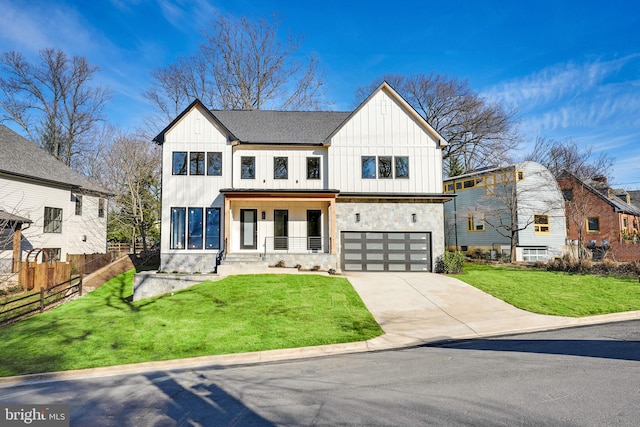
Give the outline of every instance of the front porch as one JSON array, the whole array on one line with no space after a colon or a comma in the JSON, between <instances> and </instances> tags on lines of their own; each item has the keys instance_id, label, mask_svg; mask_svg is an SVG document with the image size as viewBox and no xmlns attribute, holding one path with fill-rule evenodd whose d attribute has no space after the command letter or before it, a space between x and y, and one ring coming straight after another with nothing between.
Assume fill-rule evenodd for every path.
<instances>
[{"instance_id":1,"label":"front porch","mask_svg":"<svg viewBox=\"0 0 640 427\"><path fill-rule=\"evenodd\" d=\"M304 269L334 270L338 268L335 216L335 202L337 191L324 191L316 192L292 191L220 190L225 198L225 216L224 239L225 257L229 259L246 254L259 255L262 261L271 266L278 265L290 267L299 266Z\"/></svg>"}]
</instances>

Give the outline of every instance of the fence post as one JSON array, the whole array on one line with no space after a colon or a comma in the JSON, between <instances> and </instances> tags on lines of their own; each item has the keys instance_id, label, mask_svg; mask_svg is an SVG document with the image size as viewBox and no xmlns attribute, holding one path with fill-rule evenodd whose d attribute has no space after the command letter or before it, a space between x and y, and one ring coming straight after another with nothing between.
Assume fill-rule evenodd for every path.
<instances>
[{"instance_id":1,"label":"fence post","mask_svg":"<svg viewBox=\"0 0 640 427\"><path fill-rule=\"evenodd\" d=\"M82 296L82 290L83 276L81 275L79 279L79 286L78 288L79 296Z\"/></svg>"},{"instance_id":2,"label":"fence post","mask_svg":"<svg viewBox=\"0 0 640 427\"><path fill-rule=\"evenodd\" d=\"M46 288L42 287L40 289L40 311L41 313L44 311L45 303L44 305L45 301L44 299L45 297L45 289Z\"/></svg>"}]
</instances>

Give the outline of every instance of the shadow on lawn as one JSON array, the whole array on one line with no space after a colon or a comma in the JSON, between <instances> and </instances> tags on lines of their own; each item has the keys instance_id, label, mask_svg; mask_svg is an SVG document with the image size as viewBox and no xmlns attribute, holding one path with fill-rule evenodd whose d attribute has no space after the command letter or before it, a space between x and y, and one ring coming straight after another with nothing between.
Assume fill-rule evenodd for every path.
<instances>
[{"instance_id":1,"label":"shadow on lawn","mask_svg":"<svg viewBox=\"0 0 640 427\"><path fill-rule=\"evenodd\" d=\"M439 345L433 345L433 347L467 350L494 351L499 352L514 352L548 354L588 357L635 361L640 361L640 341L604 340L552 340L548 339L536 340L510 339L490 339L488 340L477 340Z\"/></svg>"}]
</instances>

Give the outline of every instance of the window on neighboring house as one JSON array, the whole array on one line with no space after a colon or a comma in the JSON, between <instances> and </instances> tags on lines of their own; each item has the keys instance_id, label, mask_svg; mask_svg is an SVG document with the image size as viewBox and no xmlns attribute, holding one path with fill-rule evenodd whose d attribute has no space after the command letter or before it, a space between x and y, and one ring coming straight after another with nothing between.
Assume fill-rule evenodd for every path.
<instances>
[{"instance_id":1,"label":"window on neighboring house","mask_svg":"<svg viewBox=\"0 0 640 427\"><path fill-rule=\"evenodd\" d=\"M463 187L464 189L473 188L475 185L475 179L471 179L463 182Z\"/></svg>"},{"instance_id":2,"label":"window on neighboring house","mask_svg":"<svg viewBox=\"0 0 640 427\"><path fill-rule=\"evenodd\" d=\"M455 185L455 189L458 190L462 189L462 182L456 182Z\"/></svg>"},{"instance_id":3,"label":"window on neighboring house","mask_svg":"<svg viewBox=\"0 0 640 427\"><path fill-rule=\"evenodd\" d=\"M214 176L222 176L222 152L207 152L207 175Z\"/></svg>"},{"instance_id":4,"label":"window on neighboring house","mask_svg":"<svg viewBox=\"0 0 640 427\"><path fill-rule=\"evenodd\" d=\"M587 219L587 232L592 233L596 233L600 231L599 222L599 218L597 217L590 217L588 218Z\"/></svg>"},{"instance_id":5,"label":"window on neighboring house","mask_svg":"<svg viewBox=\"0 0 640 427\"><path fill-rule=\"evenodd\" d=\"M307 157L307 179L320 179L320 157Z\"/></svg>"},{"instance_id":6,"label":"window on neighboring house","mask_svg":"<svg viewBox=\"0 0 640 427\"><path fill-rule=\"evenodd\" d=\"M59 208L45 207L44 210L44 220L43 233L62 233L62 215L63 211Z\"/></svg>"},{"instance_id":7,"label":"window on neighboring house","mask_svg":"<svg viewBox=\"0 0 640 427\"><path fill-rule=\"evenodd\" d=\"M573 189L563 189L562 192L563 196L566 201L572 201L573 199Z\"/></svg>"},{"instance_id":8,"label":"window on neighboring house","mask_svg":"<svg viewBox=\"0 0 640 427\"><path fill-rule=\"evenodd\" d=\"M541 215L534 215L534 233L539 234L549 234L550 230L549 215L543 214Z\"/></svg>"},{"instance_id":9,"label":"window on neighboring house","mask_svg":"<svg viewBox=\"0 0 640 427\"><path fill-rule=\"evenodd\" d=\"M274 157L274 179L288 179L288 157Z\"/></svg>"},{"instance_id":10,"label":"window on neighboring house","mask_svg":"<svg viewBox=\"0 0 640 427\"><path fill-rule=\"evenodd\" d=\"M205 163L205 152L191 152L189 157L190 159L190 175L204 175L205 171L204 165Z\"/></svg>"},{"instance_id":11,"label":"window on neighboring house","mask_svg":"<svg viewBox=\"0 0 640 427\"><path fill-rule=\"evenodd\" d=\"M516 181L520 181L524 180L524 171L520 170L519 170L517 171L516 172Z\"/></svg>"},{"instance_id":12,"label":"window on neighboring house","mask_svg":"<svg viewBox=\"0 0 640 427\"><path fill-rule=\"evenodd\" d=\"M99 218L103 218L105 215L105 199L101 198L98 201L98 216Z\"/></svg>"},{"instance_id":13,"label":"window on neighboring house","mask_svg":"<svg viewBox=\"0 0 640 427\"><path fill-rule=\"evenodd\" d=\"M203 245L203 208L189 208L188 211L187 248L190 249L202 249Z\"/></svg>"},{"instance_id":14,"label":"window on neighboring house","mask_svg":"<svg viewBox=\"0 0 640 427\"><path fill-rule=\"evenodd\" d=\"M187 175L187 152L173 152L172 165L172 175Z\"/></svg>"},{"instance_id":15,"label":"window on neighboring house","mask_svg":"<svg viewBox=\"0 0 640 427\"><path fill-rule=\"evenodd\" d=\"M82 215L82 195L74 193L71 193L71 201L74 202L75 206L75 215L79 216Z\"/></svg>"},{"instance_id":16,"label":"window on neighboring house","mask_svg":"<svg viewBox=\"0 0 640 427\"><path fill-rule=\"evenodd\" d=\"M378 159L378 178L385 179L390 179L393 177L392 172L392 156L379 156Z\"/></svg>"},{"instance_id":17,"label":"window on neighboring house","mask_svg":"<svg viewBox=\"0 0 640 427\"><path fill-rule=\"evenodd\" d=\"M483 212L472 212L474 213L469 213L468 218L468 231L485 231L485 216Z\"/></svg>"},{"instance_id":18,"label":"window on neighboring house","mask_svg":"<svg viewBox=\"0 0 640 427\"><path fill-rule=\"evenodd\" d=\"M626 218L623 218L623 226L626 230L628 227L628 218L624 217Z\"/></svg>"},{"instance_id":19,"label":"window on neighboring house","mask_svg":"<svg viewBox=\"0 0 640 427\"><path fill-rule=\"evenodd\" d=\"M170 249L184 249L185 247L186 214L186 208L180 207L173 207L171 209L170 230L171 228L170 239Z\"/></svg>"},{"instance_id":20,"label":"window on neighboring house","mask_svg":"<svg viewBox=\"0 0 640 427\"><path fill-rule=\"evenodd\" d=\"M220 208L206 208L206 216L205 239L205 249L220 249Z\"/></svg>"},{"instance_id":21,"label":"window on neighboring house","mask_svg":"<svg viewBox=\"0 0 640 427\"><path fill-rule=\"evenodd\" d=\"M246 156L241 156L241 179L255 179L255 157L251 156L252 157Z\"/></svg>"},{"instance_id":22,"label":"window on neighboring house","mask_svg":"<svg viewBox=\"0 0 640 427\"><path fill-rule=\"evenodd\" d=\"M400 179L409 179L409 158L405 156L399 156L395 158L395 178Z\"/></svg>"},{"instance_id":23,"label":"window on neighboring house","mask_svg":"<svg viewBox=\"0 0 640 427\"><path fill-rule=\"evenodd\" d=\"M362 179L376 179L376 158L373 156L362 156L361 160L362 166Z\"/></svg>"},{"instance_id":24,"label":"window on neighboring house","mask_svg":"<svg viewBox=\"0 0 640 427\"><path fill-rule=\"evenodd\" d=\"M454 184L452 183L447 183L449 184L445 184L445 192L453 192L454 190Z\"/></svg>"}]
</instances>

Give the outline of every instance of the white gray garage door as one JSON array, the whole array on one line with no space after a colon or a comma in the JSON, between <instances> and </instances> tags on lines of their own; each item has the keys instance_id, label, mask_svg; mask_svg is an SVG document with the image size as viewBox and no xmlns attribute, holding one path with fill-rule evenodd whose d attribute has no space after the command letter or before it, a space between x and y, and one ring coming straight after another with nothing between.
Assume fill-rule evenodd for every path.
<instances>
[{"instance_id":1,"label":"white gray garage door","mask_svg":"<svg viewBox=\"0 0 640 427\"><path fill-rule=\"evenodd\" d=\"M342 247L341 249L342 267L344 271L431 271L431 233L427 232L341 232Z\"/></svg>"}]
</instances>

